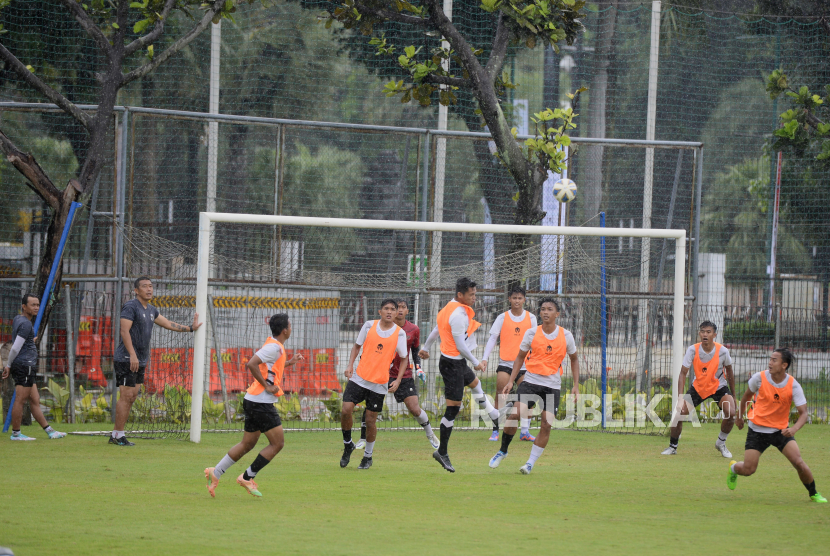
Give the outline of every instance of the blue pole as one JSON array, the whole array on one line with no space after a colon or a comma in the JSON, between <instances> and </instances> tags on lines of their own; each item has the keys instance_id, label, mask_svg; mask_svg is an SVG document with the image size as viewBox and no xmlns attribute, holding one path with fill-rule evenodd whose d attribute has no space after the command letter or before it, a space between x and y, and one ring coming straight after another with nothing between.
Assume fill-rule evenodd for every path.
<instances>
[{"instance_id":1,"label":"blue pole","mask_svg":"<svg viewBox=\"0 0 830 556\"><path fill-rule=\"evenodd\" d=\"M602 415L602 428L606 429L606 405L605 398L607 390L607 356L606 352L607 346L607 307L606 258L606 252L605 237L601 235L601 299L600 297L601 306L600 310L601 314L601 382L602 395L601 399ZM600 212L600 227L605 227L605 212Z\"/></svg>"},{"instance_id":2,"label":"blue pole","mask_svg":"<svg viewBox=\"0 0 830 556\"><path fill-rule=\"evenodd\" d=\"M37 333L54 283L54 279L62 259L63 252L76 211L83 205L81 203L73 202L70 207L69 214L62 233L57 251L41 300L40 307L33 326L33 330ZM8 432L11 422L11 415L16 396L16 388L13 393L4 424L3 429L3 433Z\"/></svg>"}]
</instances>

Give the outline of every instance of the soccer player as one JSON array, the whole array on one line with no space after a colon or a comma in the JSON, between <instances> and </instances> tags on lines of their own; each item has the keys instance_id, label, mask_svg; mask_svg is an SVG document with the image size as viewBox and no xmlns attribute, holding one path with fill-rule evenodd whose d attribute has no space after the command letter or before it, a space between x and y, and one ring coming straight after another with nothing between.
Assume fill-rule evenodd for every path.
<instances>
[{"instance_id":1,"label":"soccer player","mask_svg":"<svg viewBox=\"0 0 830 556\"><path fill-rule=\"evenodd\" d=\"M703 321L699 327L700 342L689 347L684 357L678 381L678 392L681 396L685 386L687 374L690 368L694 368L695 378L687 393L696 409L705 399L712 398L723 412L724 417L721 423L721 431L715 444L715 448L725 458L731 458L733 454L726 448L726 440L734 425L736 405L733 393L735 391L732 361L728 348L713 341L717 334L717 326L709 321ZM663 451L661 455L676 455L679 440L682 430L682 420L670 429L670 446ZM688 415L690 411L685 399L681 398L681 415Z\"/></svg>"},{"instance_id":2,"label":"soccer player","mask_svg":"<svg viewBox=\"0 0 830 556\"><path fill-rule=\"evenodd\" d=\"M283 394L281 384L285 368L305 359L301 354L296 354L288 361L284 345L291 335L291 324L287 314L280 313L272 316L269 320L271 335L265 342L262 347L247 363L246 367L255 380L248 389L243 399L244 423L244 432L242 441L231 448L215 467L206 468L207 488L211 496L215 498L215 490L222 475L236 462L255 447L261 434L265 434L269 444L261 450L251 465L237 479L237 483L252 495L258 497L262 496L254 479L260 470L266 466L284 447L284 434L280 417L274 405Z\"/></svg>"},{"instance_id":3,"label":"soccer player","mask_svg":"<svg viewBox=\"0 0 830 556\"><path fill-rule=\"evenodd\" d=\"M456 281L456 296L438 313L437 323L419 354L422 359L428 358L430 346L440 337L441 343L441 355L439 361L439 370L444 381L446 405L445 413L440 426L440 446L433 454L434 459L448 472L454 472L448 453L448 444L455 418L459 413L465 385L472 390L472 397L488 414L493 422L498 422L500 413L487 399L475 374L468 366L465 359L474 365L475 370L483 371L485 367L471 352L477 346L474 334L481 324L474 320L475 312L472 307L476 298L476 283L468 278L462 277Z\"/></svg>"},{"instance_id":4,"label":"soccer player","mask_svg":"<svg viewBox=\"0 0 830 556\"><path fill-rule=\"evenodd\" d=\"M439 447L439 442L430 424L428 415L419 405L417 386L413 377L413 365L409 363L408 359L401 365L401 358L396 354L389 371L389 386L397 379L399 368L407 367L400 384L394 393L395 399L398 403L403 403L412 415L425 431L428 440L435 450ZM411 353L416 373L424 375L420 368L420 358L418 354L420 347L420 332L419 327L405 319L409 313L408 305L405 299L397 298L397 312L394 320L395 324L402 328L406 335L408 352ZM355 447L359 449L365 447L367 431L366 422L366 411L364 411L361 426L361 438Z\"/></svg>"},{"instance_id":5,"label":"soccer player","mask_svg":"<svg viewBox=\"0 0 830 556\"><path fill-rule=\"evenodd\" d=\"M126 437L124 430L131 408L139 392L140 386L144 381L145 368L149 357L151 336L154 324L175 332L193 332L203 324L198 321L198 314L195 314L191 325L184 325L172 322L160 314L157 308L150 304L153 297L153 283L147 276L141 276L134 281L135 298L122 305L120 317L120 341L114 353L113 362L116 383L120 393L115 410L114 427L108 443L120 446L134 446Z\"/></svg>"},{"instance_id":6,"label":"soccer player","mask_svg":"<svg viewBox=\"0 0 830 556\"><path fill-rule=\"evenodd\" d=\"M562 363L567 353L569 358L573 379L572 393L576 402L579 390L579 364L575 342L572 333L556 324L560 309L558 302L552 298L543 298L540 303L540 316L543 324L527 330L520 345L518 354L513 363L511 375L502 392L506 395L511 391L523 365L527 368L523 382L517 388L518 399L509 418L504 427L501 448L491 459L489 464L490 468L497 468L501 462L508 454L508 447L516 432L516 419L535 407L538 400L542 410L542 426L535 440L528 461L519 469L522 474L530 474L535 463L542 454L549 440L551 427L560 402Z\"/></svg>"},{"instance_id":7,"label":"soccer player","mask_svg":"<svg viewBox=\"0 0 830 556\"><path fill-rule=\"evenodd\" d=\"M755 374L748 380L748 389L743 395L737 420L738 430L744 429L744 415L748 416L748 429L745 447L744 461L739 462L731 461L727 476L727 487L734 491L738 475L749 476L755 473L761 454L770 446L774 446L786 457L796 470L801 481L807 490L811 501L818 503L826 503L827 499L817 492L812 472L802 458L794 434L804 426L808 418L806 397L800 384L788 373L794 361L794 355L786 348L779 348L772 352L768 365L768 370ZM788 425L792 403L796 406L799 416L794 426ZM746 408L754 394L754 406L747 415Z\"/></svg>"},{"instance_id":8,"label":"soccer player","mask_svg":"<svg viewBox=\"0 0 830 556\"><path fill-rule=\"evenodd\" d=\"M44 430L50 439L59 439L65 437L66 433L56 431L47 422L40 408L40 401L38 389L35 383L36 373L38 365L38 355L32 320L38 313L40 304L38 298L30 294L24 294L22 298L22 314L16 315L13 320L12 331L13 344L8 356L8 364L3 368L2 378L6 379L11 372L15 386L15 401L12 409L12 433L11 440L18 441L32 441L37 439L22 434L20 430L23 414L24 402L29 401L31 414Z\"/></svg>"},{"instance_id":9,"label":"soccer player","mask_svg":"<svg viewBox=\"0 0 830 556\"><path fill-rule=\"evenodd\" d=\"M509 380L512 372L512 366L518 354L521 342L527 330L537 326L536 316L530 312L524 310L526 295L525 289L517 285L511 288L509 296L510 310L500 314L496 319L490 330L490 337L484 351L482 362L486 369L489 357L497 342L499 343L499 364L497 368L497 379L495 407L499 409L503 404L504 399L501 393ZM529 431L530 418L526 418L521 420L521 431L520 440L533 442L535 438ZM489 440L498 442L499 434L499 425L497 421L493 423L493 430ZM522 382L526 369L524 362L516 382L517 386Z\"/></svg>"},{"instance_id":10,"label":"soccer player","mask_svg":"<svg viewBox=\"0 0 830 556\"><path fill-rule=\"evenodd\" d=\"M341 413L341 424L344 446L344 451L340 461L341 468L346 467L356 446L351 438L354 408L356 404L366 401L366 410L365 414L367 433L364 455L357 469L369 469L373 462L373 451L377 434L376 422L378 413L382 411L386 393L394 393L400 388L403 377L403 367L408 362L407 337L403 329L394 322L398 309L398 303L393 299L384 299L379 310L380 320L367 321L363 326L351 351L345 375L349 380L344 391ZM390 367L396 355L400 358L396 379L390 381ZM356 372L353 372L355 361L362 348L362 354Z\"/></svg>"}]
</instances>

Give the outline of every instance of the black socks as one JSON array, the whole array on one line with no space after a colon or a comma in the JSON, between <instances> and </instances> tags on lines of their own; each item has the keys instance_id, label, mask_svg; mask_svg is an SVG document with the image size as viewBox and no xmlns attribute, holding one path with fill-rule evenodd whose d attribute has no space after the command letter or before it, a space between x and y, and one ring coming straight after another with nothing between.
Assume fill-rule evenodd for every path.
<instances>
[{"instance_id":1,"label":"black socks","mask_svg":"<svg viewBox=\"0 0 830 556\"><path fill-rule=\"evenodd\" d=\"M805 488L807 489L810 496L814 496L817 493L815 485L815 481L813 481L809 484L804 484Z\"/></svg>"},{"instance_id":2,"label":"black socks","mask_svg":"<svg viewBox=\"0 0 830 556\"><path fill-rule=\"evenodd\" d=\"M349 444L352 440L351 436L352 434L351 428L347 430L342 430L343 438L343 440L345 444Z\"/></svg>"},{"instance_id":3,"label":"black socks","mask_svg":"<svg viewBox=\"0 0 830 556\"><path fill-rule=\"evenodd\" d=\"M501 449L500 451L506 454L508 451L508 447L515 435L503 433L501 444Z\"/></svg>"}]
</instances>

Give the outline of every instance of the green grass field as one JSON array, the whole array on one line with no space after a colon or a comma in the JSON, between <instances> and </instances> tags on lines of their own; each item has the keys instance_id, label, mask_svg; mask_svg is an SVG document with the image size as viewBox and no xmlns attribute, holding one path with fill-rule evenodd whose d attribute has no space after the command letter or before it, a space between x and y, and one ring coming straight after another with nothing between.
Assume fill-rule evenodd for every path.
<instances>
[{"instance_id":1,"label":"green grass field","mask_svg":"<svg viewBox=\"0 0 830 556\"><path fill-rule=\"evenodd\" d=\"M3 436L0 451L3 485L0 494L0 545L11 547L16 555L217 554L497 554L509 552L592 554L688 554L736 552L758 554L814 554L830 552L830 506L811 503L794 470L773 447L763 456L756 476L739 479L736 492L725 486L726 461L714 450L715 425L685 429L678 457L659 456L667 442L665 438L558 431L529 477L517 473L530 451L530 443L516 441L501 468L492 471L486 463L498 447L487 440L488 432L456 431L449 450L457 473L447 474L431 458L432 450L420 432L381 432L375 450L373 469L358 472L359 451L348 469L338 468L342 442L339 432L287 433L285 450L257 477L264 498L255 499L234 483L236 477L254 459L253 451L223 477L214 500L206 492L203 469L216 463L239 438L239 434L206 434L200 444L169 440L137 440L134 448L111 447L103 437L72 436L52 442L35 426L23 432L38 437L36 442L16 443ZM803 455L815 474L819 490L830 497L830 428L815 424L797 435ZM728 444L740 460L746 432L735 430Z\"/></svg>"}]
</instances>

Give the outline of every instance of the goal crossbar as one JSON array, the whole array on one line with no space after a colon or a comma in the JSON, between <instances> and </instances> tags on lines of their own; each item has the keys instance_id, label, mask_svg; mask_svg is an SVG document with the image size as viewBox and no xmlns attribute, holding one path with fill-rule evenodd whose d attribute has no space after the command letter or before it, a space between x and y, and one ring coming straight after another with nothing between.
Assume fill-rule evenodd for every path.
<instances>
[{"instance_id":1,"label":"goal crossbar","mask_svg":"<svg viewBox=\"0 0 830 556\"><path fill-rule=\"evenodd\" d=\"M211 225L215 223L236 223L260 225L307 226L335 228L396 230L402 231L487 233L504 234L650 238L675 240L675 255L673 297L672 378L672 399L677 396L677 383L683 355L683 329L686 231L682 229L652 229L551 226L469 224L440 222L369 220L313 217L261 215L207 212L200 212L199 224L196 289L196 312L204 319L207 313L210 261ZM201 420L204 389L204 374L207 361L207 326L201 326L196 330L194 340L192 398L190 436L190 441L199 442L201 437Z\"/></svg>"}]
</instances>

